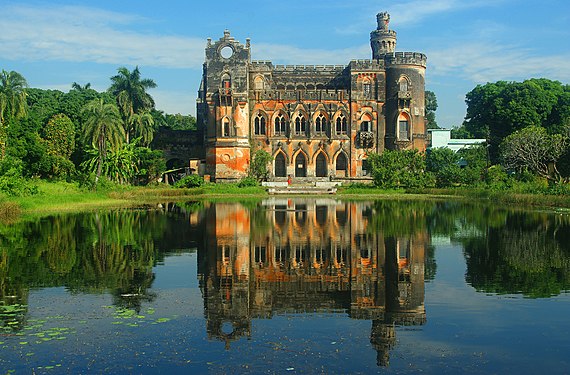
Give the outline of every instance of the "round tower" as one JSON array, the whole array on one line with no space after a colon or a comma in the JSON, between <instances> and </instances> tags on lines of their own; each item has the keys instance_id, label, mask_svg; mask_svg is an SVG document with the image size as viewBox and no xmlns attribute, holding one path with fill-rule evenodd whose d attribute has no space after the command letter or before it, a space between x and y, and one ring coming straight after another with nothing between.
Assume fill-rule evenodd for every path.
<instances>
[{"instance_id":1,"label":"round tower","mask_svg":"<svg viewBox=\"0 0 570 375\"><path fill-rule=\"evenodd\" d=\"M394 52L396 48L396 32L389 29L390 15L386 12L377 13L377 29L371 32L370 36L370 40L372 51L372 59L379 59L383 55Z\"/></svg>"}]
</instances>

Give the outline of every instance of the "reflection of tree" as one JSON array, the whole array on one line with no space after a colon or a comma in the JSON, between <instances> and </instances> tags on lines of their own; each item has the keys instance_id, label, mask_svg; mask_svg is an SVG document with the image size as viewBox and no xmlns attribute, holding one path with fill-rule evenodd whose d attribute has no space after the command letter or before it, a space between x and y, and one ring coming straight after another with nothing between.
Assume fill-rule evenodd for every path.
<instances>
[{"instance_id":1,"label":"reflection of tree","mask_svg":"<svg viewBox=\"0 0 570 375\"><path fill-rule=\"evenodd\" d=\"M487 237L471 237L463 240L467 262L467 281L480 291L496 293L521 293L530 297L546 297L559 294L563 290L570 290L570 250L566 237L570 229L570 220L566 217L538 213L532 214L509 213L503 226L487 229Z\"/></svg>"},{"instance_id":2,"label":"reflection of tree","mask_svg":"<svg viewBox=\"0 0 570 375\"><path fill-rule=\"evenodd\" d=\"M165 251L171 251L175 245L189 248L191 233L186 214L178 212L151 210L123 210L89 214L60 215L29 220L10 225L0 225L0 317L6 324L18 317L19 321L24 321L28 290L31 286L38 287L65 286L73 292L111 292L117 305L138 310L143 302L152 300L154 296L149 290L154 279L153 266L164 257ZM168 236L173 237L177 231L181 233L177 241L164 239ZM16 305L24 305L24 310L20 309L18 314L13 312ZM10 328L19 329L23 325L11 323ZM2 314L9 310L10 314Z\"/></svg>"}]
</instances>

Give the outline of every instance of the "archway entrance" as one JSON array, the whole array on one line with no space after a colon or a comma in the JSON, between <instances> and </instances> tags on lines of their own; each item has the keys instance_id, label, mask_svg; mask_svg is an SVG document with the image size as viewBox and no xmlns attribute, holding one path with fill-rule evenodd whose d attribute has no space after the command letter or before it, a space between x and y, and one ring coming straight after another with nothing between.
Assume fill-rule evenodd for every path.
<instances>
[{"instance_id":1,"label":"archway entrance","mask_svg":"<svg viewBox=\"0 0 570 375\"><path fill-rule=\"evenodd\" d=\"M303 153L299 153L295 159L295 177L306 177L306 158L304 154Z\"/></svg>"},{"instance_id":2,"label":"archway entrance","mask_svg":"<svg viewBox=\"0 0 570 375\"><path fill-rule=\"evenodd\" d=\"M316 177L326 177L327 175L327 164L326 157L321 153L323 152L319 153L316 159Z\"/></svg>"},{"instance_id":3,"label":"archway entrance","mask_svg":"<svg viewBox=\"0 0 570 375\"><path fill-rule=\"evenodd\" d=\"M274 165L275 177L286 177L286 163L284 155L280 152L275 158Z\"/></svg>"}]
</instances>

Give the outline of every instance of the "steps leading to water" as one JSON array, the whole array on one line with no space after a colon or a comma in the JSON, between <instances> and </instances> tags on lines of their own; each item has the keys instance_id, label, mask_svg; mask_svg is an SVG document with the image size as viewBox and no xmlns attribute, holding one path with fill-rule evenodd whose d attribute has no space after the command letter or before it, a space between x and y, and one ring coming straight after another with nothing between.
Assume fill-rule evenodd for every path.
<instances>
[{"instance_id":1,"label":"steps leading to water","mask_svg":"<svg viewBox=\"0 0 570 375\"><path fill-rule=\"evenodd\" d=\"M288 185L287 182L274 181L272 182L266 182L262 184L268 188L268 193L270 194L309 195L336 194L337 187L341 182L324 181L310 182L298 182Z\"/></svg>"}]
</instances>

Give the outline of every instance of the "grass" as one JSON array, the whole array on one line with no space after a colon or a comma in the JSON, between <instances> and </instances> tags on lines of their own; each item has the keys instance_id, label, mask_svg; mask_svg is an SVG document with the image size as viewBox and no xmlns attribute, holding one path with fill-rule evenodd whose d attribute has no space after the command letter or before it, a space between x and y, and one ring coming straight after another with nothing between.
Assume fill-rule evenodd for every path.
<instances>
[{"instance_id":1,"label":"grass","mask_svg":"<svg viewBox=\"0 0 570 375\"><path fill-rule=\"evenodd\" d=\"M13 222L22 216L31 216L62 212L73 212L126 207L138 207L151 204L196 199L206 199L219 201L259 199L268 196L264 187L239 187L235 184L217 184L209 183L197 188L184 188L180 189L165 185L141 187L130 187L116 186L109 190L87 191L80 189L77 184L60 182L56 183L37 181L39 194L25 197L12 198L0 197L0 222L7 223ZM508 191L494 191L482 188L462 188L442 189L388 190L362 185L350 185L338 189L337 197L350 200L357 199L466 199L486 201L502 204L508 204L524 207L545 207L570 208L570 196L566 195L527 194Z\"/></svg>"}]
</instances>

